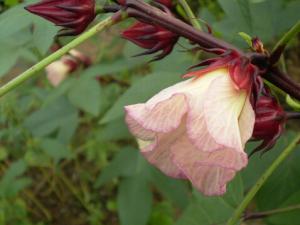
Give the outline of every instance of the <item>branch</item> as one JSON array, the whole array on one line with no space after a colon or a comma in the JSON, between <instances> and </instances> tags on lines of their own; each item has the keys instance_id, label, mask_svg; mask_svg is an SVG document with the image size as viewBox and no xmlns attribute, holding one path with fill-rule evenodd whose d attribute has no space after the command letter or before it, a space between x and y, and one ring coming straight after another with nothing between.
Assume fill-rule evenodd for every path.
<instances>
[{"instance_id":1,"label":"branch","mask_svg":"<svg viewBox=\"0 0 300 225\"><path fill-rule=\"evenodd\" d=\"M250 58L252 63L260 68L264 69L265 71L262 75L264 78L280 88L291 96L300 101L300 85L293 81L288 76L284 74L277 68L272 67L270 62L270 58L262 54L254 53L243 53L241 50L234 46L207 33L198 30L178 19L146 3L141 0L127 0L125 4L125 10L127 11L128 15L144 22L151 23L165 28L179 35L188 39L193 42L198 44L204 48L214 48L229 49L237 51L238 53L242 55Z\"/></svg>"}]
</instances>

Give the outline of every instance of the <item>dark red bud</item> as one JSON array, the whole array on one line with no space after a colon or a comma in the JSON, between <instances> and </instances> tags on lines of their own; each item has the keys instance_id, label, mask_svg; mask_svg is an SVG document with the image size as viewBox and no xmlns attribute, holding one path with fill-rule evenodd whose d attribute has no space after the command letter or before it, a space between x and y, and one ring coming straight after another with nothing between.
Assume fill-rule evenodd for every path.
<instances>
[{"instance_id":1,"label":"dark red bud","mask_svg":"<svg viewBox=\"0 0 300 225\"><path fill-rule=\"evenodd\" d=\"M41 2L34 4L25 7L28 11L32 13L42 17L50 21L56 25L63 27L60 34L62 36L78 35L78 34L82 33L93 20L95 17L95 1L93 0L42 0Z\"/></svg>"},{"instance_id":2,"label":"dark red bud","mask_svg":"<svg viewBox=\"0 0 300 225\"><path fill-rule=\"evenodd\" d=\"M252 152L252 154L258 151L262 150L265 152L271 149L275 144L277 140L281 135L283 131L286 120L286 113L274 97L269 94L260 96L256 104L255 113L256 113L256 117L253 134L253 139L258 141L262 139L262 143Z\"/></svg>"},{"instance_id":3,"label":"dark red bud","mask_svg":"<svg viewBox=\"0 0 300 225\"><path fill-rule=\"evenodd\" d=\"M140 22L136 22L133 26L130 27L126 30L122 32L122 36L126 39L145 49L149 49L148 50L136 56L152 54L157 52L162 51L161 53L154 58L154 60L158 60L163 58L169 54L173 49L175 44L176 44L179 37L175 34L161 27L148 24Z\"/></svg>"},{"instance_id":4,"label":"dark red bud","mask_svg":"<svg viewBox=\"0 0 300 225\"><path fill-rule=\"evenodd\" d=\"M156 2L164 5L169 8L171 8L173 4L172 0L153 0Z\"/></svg>"}]
</instances>

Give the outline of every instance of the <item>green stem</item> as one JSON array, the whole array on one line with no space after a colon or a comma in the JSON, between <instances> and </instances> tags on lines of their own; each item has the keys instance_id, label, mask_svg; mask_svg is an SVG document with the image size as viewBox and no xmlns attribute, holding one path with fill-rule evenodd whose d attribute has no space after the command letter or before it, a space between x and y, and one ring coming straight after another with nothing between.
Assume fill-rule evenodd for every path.
<instances>
[{"instance_id":1,"label":"green stem","mask_svg":"<svg viewBox=\"0 0 300 225\"><path fill-rule=\"evenodd\" d=\"M244 221L249 220L258 219L270 216L275 215L292 211L300 209L300 204L296 204L298 205L292 205L287 207L271 210L260 212L252 213L247 215L247 216L244 220Z\"/></svg>"},{"instance_id":2,"label":"green stem","mask_svg":"<svg viewBox=\"0 0 300 225\"><path fill-rule=\"evenodd\" d=\"M35 197L35 195L28 190L27 190L23 192L26 197L31 201L32 201L33 205L34 203L39 210L40 208L40 211L44 214L48 221L51 221L52 219L51 213L48 210L39 200L39 199Z\"/></svg>"},{"instance_id":3,"label":"green stem","mask_svg":"<svg viewBox=\"0 0 300 225\"><path fill-rule=\"evenodd\" d=\"M85 41L89 38L98 33L109 27L110 27L121 20L116 20L116 19L113 14L113 16L109 17L106 19L100 22L90 29L63 47L42 60L21 74L17 77L7 83L0 88L0 97L4 96L6 94L14 89L26 81L31 78L44 68L64 55L77 46ZM126 18L124 16L122 19Z\"/></svg>"},{"instance_id":4,"label":"green stem","mask_svg":"<svg viewBox=\"0 0 300 225\"><path fill-rule=\"evenodd\" d=\"M189 5L186 0L179 0L180 3L184 9L190 21L194 28L199 29L197 30L202 30L201 26L192 10L191 9Z\"/></svg>"},{"instance_id":5,"label":"green stem","mask_svg":"<svg viewBox=\"0 0 300 225\"><path fill-rule=\"evenodd\" d=\"M88 202L86 202L84 198L81 195L80 191L77 190L77 189L62 171L59 176L59 177L64 184L69 190L76 198L79 202L85 209L88 213L89 212L91 211L91 207L90 207Z\"/></svg>"},{"instance_id":6,"label":"green stem","mask_svg":"<svg viewBox=\"0 0 300 225\"><path fill-rule=\"evenodd\" d=\"M286 147L278 157L265 172L259 179L249 192L247 194L230 219L227 223L227 225L235 225L240 221L241 217L241 216L251 201L255 196L256 194L260 189L266 181L273 173L284 160L295 150L298 143L300 139L300 134L297 134L293 141Z\"/></svg>"},{"instance_id":7,"label":"green stem","mask_svg":"<svg viewBox=\"0 0 300 225\"><path fill-rule=\"evenodd\" d=\"M300 32L300 21L298 21L287 33L283 36L275 46L272 51L273 53L276 52L283 47L287 45L292 38Z\"/></svg>"}]
</instances>

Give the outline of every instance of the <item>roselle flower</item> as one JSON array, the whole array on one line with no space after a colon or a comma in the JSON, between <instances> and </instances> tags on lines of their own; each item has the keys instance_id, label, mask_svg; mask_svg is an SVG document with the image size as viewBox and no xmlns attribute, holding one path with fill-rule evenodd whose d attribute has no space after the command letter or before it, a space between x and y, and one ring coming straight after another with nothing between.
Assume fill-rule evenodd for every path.
<instances>
[{"instance_id":1,"label":"roselle flower","mask_svg":"<svg viewBox=\"0 0 300 225\"><path fill-rule=\"evenodd\" d=\"M251 138L255 120L255 115L251 105L249 90L238 87L230 74L228 67L223 67L205 73L201 70L188 75L193 77L161 91L145 103L126 106L126 121L130 131L138 140L142 154L149 161L167 175L176 178L188 179L192 182L193 186L206 195L221 195L225 193L227 183L232 180L236 173L246 166L248 161L247 155L244 151L245 143Z\"/></svg>"},{"instance_id":2,"label":"roselle flower","mask_svg":"<svg viewBox=\"0 0 300 225\"><path fill-rule=\"evenodd\" d=\"M260 97L257 102L255 112L256 116L254 129L253 136L254 140L262 140L262 142L252 153L252 154L258 151L262 150L265 152L271 149L275 144L277 140L281 135L284 130L284 128L286 121L286 113L274 97L268 94Z\"/></svg>"},{"instance_id":3,"label":"roselle flower","mask_svg":"<svg viewBox=\"0 0 300 225\"><path fill-rule=\"evenodd\" d=\"M122 32L123 39L124 38L143 48L148 50L142 53L137 55L138 56L151 54L156 53L161 51L161 53L156 56L153 60L158 60L163 58L169 54L173 49L178 40L179 36L165 29L158 26L153 25L140 22L136 22L135 24Z\"/></svg>"},{"instance_id":4,"label":"roselle flower","mask_svg":"<svg viewBox=\"0 0 300 225\"><path fill-rule=\"evenodd\" d=\"M42 0L41 2L27 6L26 9L32 13L42 17L50 21L56 25L63 27L62 31L60 35L65 35L63 36L72 35L77 35L83 32L87 27L91 23L95 17L95 0Z\"/></svg>"}]
</instances>

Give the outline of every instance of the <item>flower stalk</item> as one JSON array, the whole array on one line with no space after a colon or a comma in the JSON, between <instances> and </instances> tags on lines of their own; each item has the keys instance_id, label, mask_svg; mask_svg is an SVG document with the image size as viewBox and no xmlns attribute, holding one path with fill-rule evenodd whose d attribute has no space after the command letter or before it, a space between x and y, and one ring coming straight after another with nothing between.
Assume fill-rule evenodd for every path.
<instances>
[{"instance_id":1,"label":"flower stalk","mask_svg":"<svg viewBox=\"0 0 300 225\"><path fill-rule=\"evenodd\" d=\"M285 75L276 68L272 67L272 65L269 60L270 60L266 55L257 53L244 53L239 49L232 45L209 34L196 29L188 24L178 19L173 17L162 11L146 3L141 0L127 0L125 4L125 9L128 15L142 21L148 21L148 22L165 28L170 31L188 39L193 42L199 45L203 48L214 49L216 48L228 50L234 50L242 56L248 57L254 65L258 66L263 72L262 76L267 80L274 84L287 93L296 99L300 101L300 85L293 81L286 75Z\"/></svg>"},{"instance_id":2,"label":"flower stalk","mask_svg":"<svg viewBox=\"0 0 300 225\"><path fill-rule=\"evenodd\" d=\"M296 148L300 139L300 134L297 134L295 138L293 140L282 152L277 158L265 172L247 194L230 219L227 223L227 225L237 225L240 220L242 219L241 217L247 207L252 200L260 189L268 179L278 167Z\"/></svg>"},{"instance_id":3,"label":"flower stalk","mask_svg":"<svg viewBox=\"0 0 300 225\"><path fill-rule=\"evenodd\" d=\"M66 45L50 55L39 62L6 84L0 88L0 98L6 94L37 74L38 72L42 70L47 66L52 63L66 54L71 50L91 37L100 32L112 26L117 23L126 18L126 14L120 12L113 15L100 22L90 29Z\"/></svg>"}]
</instances>

